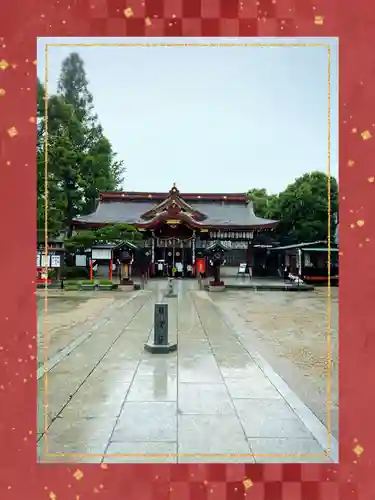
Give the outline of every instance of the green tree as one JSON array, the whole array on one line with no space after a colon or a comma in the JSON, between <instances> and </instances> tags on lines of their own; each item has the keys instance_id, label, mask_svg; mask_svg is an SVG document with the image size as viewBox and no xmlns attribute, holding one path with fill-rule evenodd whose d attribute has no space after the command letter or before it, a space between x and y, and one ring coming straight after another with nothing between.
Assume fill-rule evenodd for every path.
<instances>
[{"instance_id":1,"label":"green tree","mask_svg":"<svg viewBox=\"0 0 375 500\"><path fill-rule=\"evenodd\" d=\"M83 61L77 53L72 53L63 61L58 86L58 94L64 98L65 102L71 104L75 111L77 119L82 123L86 123L90 121L94 121L96 118L93 111L93 98L88 89L88 81L87 79Z\"/></svg>"},{"instance_id":2,"label":"green tree","mask_svg":"<svg viewBox=\"0 0 375 500\"><path fill-rule=\"evenodd\" d=\"M323 240L327 240L328 236L328 184L329 178L324 172L313 172L304 175L295 180L295 182L289 185L283 192L279 194L277 201L271 206L267 215L280 221L277 231L281 239L286 243L293 243ZM330 190L331 214L330 225L332 242L334 240L334 236L336 229L336 215L338 211L338 186L335 177L330 177Z\"/></svg>"},{"instance_id":3,"label":"green tree","mask_svg":"<svg viewBox=\"0 0 375 500\"><path fill-rule=\"evenodd\" d=\"M114 225L109 225L103 228L92 230L83 230L78 232L65 240L65 247L70 252L75 252L79 250L85 250L91 248L96 244L105 242L108 243L119 243L123 241L128 241L136 244L142 237L135 227L127 224L116 224Z\"/></svg>"},{"instance_id":4,"label":"green tree","mask_svg":"<svg viewBox=\"0 0 375 500\"><path fill-rule=\"evenodd\" d=\"M48 225L50 234L67 230L70 237L71 219L80 214L85 214L94 210L99 191L114 191L121 187L125 170L122 161L118 161L110 143L104 135L93 108L93 99L88 89L88 84L83 62L78 54L71 54L63 63L59 82L57 95L51 95L46 103L43 85L38 80L37 91L38 134L37 139L37 165L38 169L37 182L38 204L37 213L38 229L43 232L45 215L45 185L47 179L48 195ZM45 138L46 134L45 111L46 104L48 108L48 179L45 178Z\"/></svg>"},{"instance_id":5,"label":"green tree","mask_svg":"<svg viewBox=\"0 0 375 500\"><path fill-rule=\"evenodd\" d=\"M262 188L261 189L257 188L252 188L254 189L249 190L247 194L248 198L253 202L254 210L255 214L259 217L268 218L270 213L274 210L275 205L277 201L278 196L273 194L268 194L266 189Z\"/></svg>"},{"instance_id":6,"label":"green tree","mask_svg":"<svg viewBox=\"0 0 375 500\"><path fill-rule=\"evenodd\" d=\"M80 122L83 132L84 138L77 137L76 148L81 154L81 160L79 165L81 181L82 195L84 202L81 213L91 213L95 207L99 191L115 191L121 186L125 169L122 161L118 161L110 143L103 133L102 128L94 111L93 98L88 89L88 82L83 61L77 53L72 53L63 62L58 88L58 94L69 104L73 106L76 119Z\"/></svg>"}]
</instances>

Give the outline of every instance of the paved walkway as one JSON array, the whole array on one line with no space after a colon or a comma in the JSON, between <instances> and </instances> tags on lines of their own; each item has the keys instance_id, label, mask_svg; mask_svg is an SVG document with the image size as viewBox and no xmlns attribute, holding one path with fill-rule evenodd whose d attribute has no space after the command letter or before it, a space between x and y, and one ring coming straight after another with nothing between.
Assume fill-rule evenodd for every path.
<instances>
[{"instance_id":1,"label":"paved walkway","mask_svg":"<svg viewBox=\"0 0 375 500\"><path fill-rule=\"evenodd\" d=\"M331 461L324 454L327 447L324 427L265 362L254 352L250 355L238 336L227 324L207 292L197 290L195 281L178 281L179 297L168 299L170 340L178 340L178 351L167 355L150 354L144 350L144 344L152 333L154 302L162 299L166 282L149 282L150 289L122 299L105 319L84 341L61 352L51 365L48 375L48 412L44 423L43 408L44 376L39 377L39 410L38 415L39 459L43 461L104 462L317 462ZM70 457L45 455L46 436L41 433L48 424L48 454L74 454Z\"/></svg>"}]
</instances>

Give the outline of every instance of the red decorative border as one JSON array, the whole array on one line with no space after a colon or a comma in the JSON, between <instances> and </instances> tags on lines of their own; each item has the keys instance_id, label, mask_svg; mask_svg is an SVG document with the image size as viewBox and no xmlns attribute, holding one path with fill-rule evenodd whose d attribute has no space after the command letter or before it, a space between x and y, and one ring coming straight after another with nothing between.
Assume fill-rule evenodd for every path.
<instances>
[{"instance_id":1,"label":"red decorative border","mask_svg":"<svg viewBox=\"0 0 375 500\"><path fill-rule=\"evenodd\" d=\"M374 3L370 0L343 2L332 0L38 0L32 1L2 1L0 8L0 121L1 209L2 219L0 252L2 268L0 330L0 445L1 449L0 498L8 499L86 500L92 498L139 500L201 500L205 499L232 500L247 497L256 500L302 500L371 499L375 491L374 471L375 409L373 382L375 378L375 330L372 312L375 294L374 248L375 232L374 160L375 58ZM340 242L342 251L340 273L340 465L240 465L110 465L106 468L92 464L75 466L36 464L36 359L35 240L36 170L35 166L36 66L36 36L80 36L326 36L340 36ZM356 447L364 452L358 456L352 451ZM78 467L82 473L74 475Z\"/></svg>"}]
</instances>

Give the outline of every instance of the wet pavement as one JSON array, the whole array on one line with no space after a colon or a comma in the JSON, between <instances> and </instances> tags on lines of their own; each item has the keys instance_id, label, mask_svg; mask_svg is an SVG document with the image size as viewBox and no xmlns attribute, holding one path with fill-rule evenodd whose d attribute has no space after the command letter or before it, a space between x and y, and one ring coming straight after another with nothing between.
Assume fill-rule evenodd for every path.
<instances>
[{"instance_id":1,"label":"wet pavement","mask_svg":"<svg viewBox=\"0 0 375 500\"><path fill-rule=\"evenodd\" d=\"M56 321L50 333L49 371L47 376L40 372L38 383L38 459L44 462L267 462L322 462L331 460L325 454L327 436L321 423L259 353L247 335L252 328L244 328L243 319L236 313L234 293L212 294L199 290L195 281L177 281L178 298L163 299L166 281L151 281L145 291L108 295L102 298L89 297L86 303L79 303L69 311L73 326L67 326L60 337ZM144 345L153 333L154 303L161 300L169 304L169 340L178 342L178 352L166 354L151 354L144 350ZM87 312L87 320L82 322L83 309ZM228 314L225 303L229 303L232 314ZM235 316L240 318L239 322L230 321ZM247 292L249 297L259 292ZM275 292L282 296L289 292Z\"/></svg>"},{"instance_id":2,"label":"wet pavement","mask_svg":"<svg viewBox=\"0 0 375 500\"><path fill-rule=\"evenodd\" d=\"M263 356L326 426L331 428L334 436L338 439L338 288L333 287L330 291L331 297L327 297L328 287L316 287L313 292L294 293L264 292L251 293L240 291L212 295L213 300L250 351L255 350ZM330 369L327 361L328 337L330 337L332 363ZM329 412L327 406L327 393L330 393Z\"/></svg>"}]
</instances>

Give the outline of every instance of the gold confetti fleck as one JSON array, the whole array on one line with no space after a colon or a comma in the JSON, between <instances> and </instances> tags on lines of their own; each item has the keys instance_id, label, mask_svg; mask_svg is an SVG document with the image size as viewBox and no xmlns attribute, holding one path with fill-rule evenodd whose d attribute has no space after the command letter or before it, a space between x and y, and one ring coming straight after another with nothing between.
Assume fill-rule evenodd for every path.
<instances>
[{"instance_id":1,"label":"gold confetti fleck","mask_svg":"<svg viewBox=\"0 0 375 500\"><path fill-rule=\"evenodd\" d=\"M16 69L18 65L16 64L12 64L12 68L15 69Z\"/></svg>"},{"instance_id":2,"label":"gold confetti fleck","mask_svg":"<svg viewBox=\"0 0 375 500\"><path fill-rule=\"evenodd\" d=\"M348 160L348 167L353 167L355 164L354 160L350 160L352 159Z\"/></svg>"},{"instance_id":3,"label":"gold confetti fleck","mask_svg":"<svg viewBox=\"0 0 375 500\"><path fill-rule=\"evenodd\" d=\"M365 238L366 243L367 242L370 242L370 238Z\"/></svg>"},{"instance_id":4,"label":"gold confetti fleck","mask_svg":"<svg viewBox=\"0 0 375 500\"><path fill-rule=\"evenodd\" d=\"M365 140L369 140L372 136L369 130L366 130L361 133L361 136L364 141Z\"/></svg>"},{"instance_id":5,"label":"gold confetti fleck","mask_svg":"<svg viewBox=\"0 0 375 500\"><path fill-rule=\"evenodd\" d=\"M324 23L324 17L322 16L315 16L314 23L317 25L323 25Z\"/></svg>"},{"instance_id":6,"label":"gold confetti fleck","mask_svg":"<svg viewBox=\"0 0 375 500\"><path fill-rule=\"evenodd\" d=\"M108 469L108 465L106 464L101 464L101 466L100 467L105 470Z\"/></svg>"},{"instance_id":7,"label":"gold confetti fleck","mask_svg":"<svg viewBox=\"0 0 375 500\"><path fill-rule=\"evenodd\" d=\"M129 18L133 16L133 11L131 7L126 7L128 8L124 9L124 14L126 18Z\"/></svg>"},{"instance_id":8,"label":"gold confetti fleck","mask_svg":"<svg viewBox=\"0 0 375 500\"><path fill-rule=\"evenodd\" d=\"M33 63L35 65L37 65L37 60L34 60Z\"/></svg>"},{"instance_id":9,"label":"gold confetti fleck","mask_svg":"<svg viewBox=\"0 0 375 500\"><path fill-rule=\"evenodd\" d=\"M243 481L243 483L245 490L246 490L253 486L253 481L252 483L251 479L247 478Z\"/></svg>"},{"instance_id":10,"label":"gold confetti fleck","mask_svg":"<svg viewBox=\"0 0 375 500\"><path fill-rule=\"evenodd\" d=\"M363 447L359 444L357 444L353 450L354 452L357 456L358 457L360 457L364 451Z\"/></svg>"},{"instance_id":11,"label":"gold confetti fleck","mask_svg":"<svg viewBox=\"0 0 375 500\"><path fill-rule=\"evenodd\" d=\"M151 24L151 19L148 17L146 17L145 20L145 25L147 26L151 26L152 22Z\"/></svg>"},{"instance_id":12,"label":"gold confetti fleck","mask_svg":"<svg viewBox=\"0 0 375 500\"><path fill-rule=\"evenodd\" d=\"M359 243L359 248L362 248L363 247L363 243Z\"/></svg>"},{"instance_id":13,"label":"gold confetti fleck","mask_svg":"<svg viewBox=\"0 0 375 500\"><path fill-rule=\"evenodd\" d=\"M3 59L0 62L0 69L4 71L5 70L9 67L9 65L7 61Z\"/></svg>"},{"instance_id":14,"label":"gold confetti fleck","mask_svg":"<svg viewBox=\"0 0 375 500\"><path fill-rule=\"evenodd\" d=\"M95 487L93 491L95 494L99 493L99 490Z\"/></svg>"},{"instance_id":15,"label":"gold confetti fleck","mask_svg":"<svg viewBox=\"0 0 375 500\"><path fill-rule=\"evenodd\" d=\"M82 471L78 469L77 469L73 475L77 481L81 480L82 479L84 475Z\"/></svg>"},{"instance_id":16,"label":"gold confetti fleck","mask_svg":"<svg viewBox=\"0 0 375 500\"><path fill-rule=\"evenodd\" d=\"M3 97L6 93L5 89L1 88L0 89L0 97Z\"/></svg>"},{"instance_id":17,"label":"gold confetti fleck","mask_svg":"<svg viewBox=\"0 0 375 500\"><path fill-rule=\"evenodd\" d=\"M17 130L14 126L7 130L9 136L12 138L16 136L17 134L18 136L18 132Z\"/></svg>"},{"instance_id":18,"label":"gold confetti fleck","mask_svg":"<svg viewBox=\"0 0 375 500\"><path fill-rule=\"evenodd\" d=\"M357 220L357 224L360 228L361 227L365 224L365 221L361 219L359 220Z\"/></svg>"},{"instance_id":19,"label":"gold confetti fleck","mask_svg":"<svg viewBox=\"0 0 375 500\"><path fill-rule=\"evenodd\" d=\"M55 493L51 491L49 494L49 498L52 500L56 500L57 497Z\"/></svg>"},{"instance_id":20,"label":"gold confetti fleck","mask_svg":"<svg viewBox=\"0 0 375 500\"><path fill-rule=\"evenodd\" d=\"M28 121L31 123L36 123L36 121L35 117L30 117Z\"/></svg>"},{"instance_id":21,"label":"gold confetti fleck","mask_svg":"<svg viewBox=\"0 0 375 500\"><path fill-rule=\"evenodd\" d=\"M356 225L352 223L351 225L350 223L350 228L354 228L355 226Z\"/></svg>"},{"instance_id":22,"label":"gold confetti fleck","mask_svg":"<svg viewBox=\"0 0 375 500\"><path fill-rule=\"evenodd\" d=\"M10 166L11 165L11 161L8 160L6 163L7 166Z\"/></svg>"},{"instance_id":23,"label":"gold confetti fleck","mask_svg":"<svg viewBox=\"0 0 375 500\"><path fill-rule=\"evenodd\" d=\"M357 133L357 128L352 128L352 133Z\"/></svg>"},{"instance_id":24,"label":"gold confetti fleck","mask_svg":"<svg viewBox=\"0 0 375 500\"><path fill-rule=\"evenodd\" d=\"M373 183L375 182L375 177L373 176L368 178L368 182Z\"/></svg>"}]
</instances>

